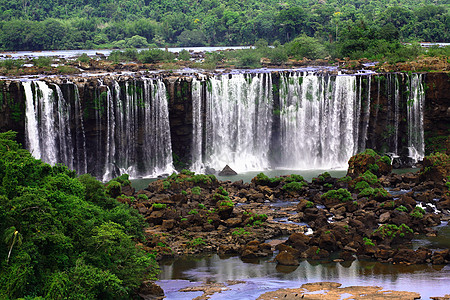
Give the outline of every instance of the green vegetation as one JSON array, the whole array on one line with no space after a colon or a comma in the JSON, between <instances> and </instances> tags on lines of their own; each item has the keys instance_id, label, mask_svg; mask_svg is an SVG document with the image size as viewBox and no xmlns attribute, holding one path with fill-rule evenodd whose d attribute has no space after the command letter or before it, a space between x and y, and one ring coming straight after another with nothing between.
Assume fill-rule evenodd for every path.
<instances>
[{"instance_id":1,"label":"green vegetation","mask_svg":"<svg viewBox=\"0 0 450 300\"><path fill-rule=\"evenodd\" d=\"M283 62L287 55L297 58L323 58L327 56L380 58L387 57L392 60L401 60L416 55L419 49L414 45L408 46L401 43L417 41L442 42L450 40L450 33L448 29L448 2L441 0L424 0L419 2L411 0L394 1L388 0L369 2L357 0L350 3L340 0L321 1L299 0L280 2L269 0L252 0L243 2L210 0L193 3L186 0L174 1L163 0L149 1L135 0L117 3L111 0L63 1L49 0L42 3L5 1L1 3L0 28L0 49L7 50L78 49L87 48L142 48L156 45L162 47L167 45L190 46L253 45L263 49L268 44L276 45L287 43L283 52L277 47L265 56ZM248 58L242 60L241 64L250 65L256 61L249 52ZM446 51L430 48L431 55L448 55Z\"/></svg>"},{"instance_id":2,"label":"green vegetation","mask_svg":"<svg viewBox=\"0 0 450 300\"><path fill-rule=\"evenodd\" d=\"M389 238L404 237L406 233L407 234L409 233L413 233L413 230L408 226L404 224L402 224L398 226L394 224L384 224L374 231L373 234L379 234L383 239L385 238Z\"/></svg>"},{"instance_id":3,"label":"green vegetation","mask_svg":"<svg viewBox=\"0 0 450 300\"><path fill-rule=\"evenodd\" d=\"M375 245L372 240L367 237L364 237L363 240L364 244L370 246L375 246Z\"/></svg>"},{"instance_id":4,"label":"green vegetation","mask_svg":"<svg viewBox=\"0 0 450 300\"><path fill-rule=\"evenodd\" d=\"M158 203L154 203L152 206L153 209L162 210L162 209L166 209L167 205L167 204Z\"/></svg>"},{"instance_id":5,"label":"green vegetation","mask_svg":"<svg viewBox=\"0 0 450 300\"><path fill-rule=\"evenodd\" d=\"M282 187L282 190L289 191L298 192L302 191L304 186L307 186L307 183L305 182L290 182L286 184Z\"/></svg>"},{"instance_id":6,"label":"green vegetation","mask_svg":"<svg viewBox=\"0 0 450 300\"><path fill-rule=\"evenodd\" d=\"M377 188L367 187L368 188L364 188L358 195L360 197L369 197L377 199L381 199L386 198L390 195L388 193L385 189L381 188Z\"/></svg>"},{"instance_id":7,"label":"green vegetation","mask_svg":"<svg viewBox=\"0 0 450 300\"><path fill-rule=\"evenodd\" d=\"M235 236L246 235L250 235L251 233L247 231L245 231L245 229L241 227L242 228L238 228L232 231L232 235Z\"/></svg>"},{"instance_id":8,"label":"green vegetation","mask_svg":"<svg viewBox=\"0 0 450 300\"><path fill-rule=\"evenodd\" d=\"M422 219L425 214L426 213L424 209L423 210L420 206L416 206L412 211L410 214L412 217L419 219Z\"/></svg>"},{"instance_id":9,"label":"green vegetation","mask_svg":"<svg viewBox=\"0 0 450 300\"><path fill-rule=\"evenodd\" d=\"M187 242L187 247L190 248L196 247L202 245L206 245L206 242L202 239L204 238L198 237L200 238L196 238L191 241Z\"/></svg>"},{"instance_id":10,"label":"green vegetation","mask_svg":"<svg viewBox=\"0 0 450 300\"><path fill-rule=\"evenodd\" d=\"M33 158L28 151L24 150L14 141L15 132L0 133L0 232L2 239L0 246L0 298L5 299L27 298L68 299L129 299L142 280L154 278L157 271L155 256L146 253L135 245L135 241L143 238L143 218L134 210L110 197L107 188L90 175L79 176L62 165L51 166ZM114 185L120 184L120 178L114 181Z\"/></svg>"},{"instance_id":11,"label":"green vegetation","mask_svg":"<svg viewBox=\"0 0 450 300\"><path fill-rule=\"evenodd\" d=\"M408 212L408 210L405 206L401 205L397 207L396 210L403 212Z\"/></svg>"},{"instance_id":12,"label":"green vegetation","mask_svg":"<svg viewBox=\"0 0 450 300\"><path fill-rule=\"evenodd\" d=\"M201 188L197 186L196 186L191 189L191 193L194 195L200 195L201 193Z\"/></svg>"},{"instance_id":13,"label":"green vegetation","mask_svg":"<svg viewBox=\"0 0 450 300\"><path fill-rule=\"evenodd\" d=\"M341 202L345 202L353 200L352 199L351 193L348 190L341 188L337 190L330 190L322 195L321 197L322 199L333 200L337 200Z\"/></svg>"}]
</instances>

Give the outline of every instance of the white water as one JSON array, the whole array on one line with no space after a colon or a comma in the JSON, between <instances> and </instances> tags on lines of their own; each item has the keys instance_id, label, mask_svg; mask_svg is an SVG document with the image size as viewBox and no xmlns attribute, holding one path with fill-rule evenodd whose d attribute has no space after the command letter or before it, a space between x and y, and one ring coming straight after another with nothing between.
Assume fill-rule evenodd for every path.
<instances>
[{"instance_id":1,"label":"white water","mask_svg":"<svg viewBox=\"0 0 450 300\"><path fill-rule=\"evenodd\" d=\"M357 150L358 146L357 141L358 122L355 121L354 107L358 107L358 95L356 89L356 76L348 76L324 77L313 75L301 76L295 73L282 77L280 92L281 142L282 166L288 168L303 169L320 168L324 169L333 168L345 168L349 159Z\"/></svg>"},{"instance_id":2,"label":"white water","mask_svg":"<svg viewBox=\"0 0 450 300\"><path fill-rule=\"evenodd\" d=\"M424 135L423 121L424 105L425 95L422 82L422 74L413 74L409 76L409 95L407 105L408 131L408 145L409 155L412 160L415 163L420 160L425 156Z\"/></svg>"},{"instance_id":3,"label":"white water","mask_svg":"<svg viewBox=\"0 0 450 300\"><path fill-rule=\"evenodd\" d=\"M202 145L195 146L195 155L194 168L200 168L205 165L220 171L227 164L237 172L256 170L263 170L269 168L269 154L272 126L272 89L271 76L267 74L258 74L252 77L240 74L230 76L226 75L213 77L206 81L206 121L205 156L203 160L200 150ZM199 123L199 115L202 108L194 108L195 131L194 142L201 140L202 127ZM193 98L197 104L201 104L197 98L199 94L195 94ZM196 82L195 87L200 86ZM194 169L198 172L203 170ZM198 93L198 89L193 92Z\"/></svg>"},{"instance_id":4,"label":"white water","mask_svg":"<svg viewBox=\"0 0 450 300\"><path fill-rule=\"evenodd\" d=\"M26 129L25 133L26 139L26 146L27 148L35 158L40 159L41 157L41 151L37 117L37 112L35 107L39 106L37 104L37 100L33 95L32 86L32 82L23 82L26 100L26 114L25 125Z\"/></svg>"},{"instance_id":5,"label":"white water","mask_svg":"<svg viewBox=\"0 0 450 300\"><path fill-rule=\"evenodd\" d=\"M105 154L106 158L102 174L103 181L107 181L118 175L117 168L120 174L125 173L129 174L131 178L146 177L154 177L161 174L173 172L172 152L166 89L162 80L143 79L143 82L133 81L124 82L124 93L117 81L113 81L113 94L107 86L106 103L106 118L107 130Z\"/></svg>"},{"instance_id":6,"label":"white water","mask_svg":"<svg viewBox=\"0 0 450 300\"><path fill-rule=\"evenodd\" d=\"M122 92L119 83L113 80L111 87L100 82L100 88L107 92L103 94L99 93L98 98L94 100L95 122L95 128L107 128L95 135L95 139L87 141L91 150L87 153L84 126L83 113L77 87L73 84L75 92L74 108L64 97L59 85L50 86L45 81L23 82L26 98L26 141L27 147L34 156L52 165L63 163L71 169L75 169L79 173L86 173L88 169L87 160L91 163L88 170L94 175L105 181L109 180L123 173L127 173L132 177L152 177L173 171L172 154L167 96L166 89L162 80L143 79L139 84L135 81L125 82L125 92ZM71 122L75 124L75 130L71 131Z\"/></svg>"}]
</instances>

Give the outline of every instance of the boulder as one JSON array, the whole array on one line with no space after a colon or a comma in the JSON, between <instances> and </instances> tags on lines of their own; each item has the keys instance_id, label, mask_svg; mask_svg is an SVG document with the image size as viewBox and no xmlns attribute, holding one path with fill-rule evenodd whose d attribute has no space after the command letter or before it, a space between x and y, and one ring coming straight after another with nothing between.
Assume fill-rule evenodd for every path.
<instances>
[{"instance_id":1,"label":"boulder","mask_svg":"<svg viewBox=\"0 0 450 300\"><path fill-rule=\"evenodd\" d=\"M275 258L275 260L278 264L288 266L299 266L300 263L299 262L290 252L286 251L281 251Z\"/></svg>"},{"instance_id":2,"label":"boulder","mask_svg":"<svg viewBox=\"0 0 450 300\"><path fill-rule=\"evenodd\" d=\"M141 299L147 300L154 299L152 300L159 299L163 299L164 297L164 292L162 288L158 285L155 283L151 281L145 281L141 283L141 284L138 291L138 295L142 298Z\"/></svg>"},{"instance_id":3,"label":"boulder","mask_svg":"<svg viewBox=\"0 0 450 300\"><path fill-rule=\"evenodd\" d=\"M348 163L349 165L347 175L353 178L355 178L369 170L374 174L378 176L391 174L392 166L390 160L387 156L380 156L374 151L370 149L366 149L366 150L351 157Z\"/></svg>"},{"instance_id":4,"label":"boulder","mask_svg":"<svg viewBox=\"0 0 450 300\"><path fill-rule=\"evenodd\" d=\"M226 165L223 169L218 175L221 176L230 176L237 175L237 174L234 170L229 167L229 165Z\"/></svg>"}]
</instances>

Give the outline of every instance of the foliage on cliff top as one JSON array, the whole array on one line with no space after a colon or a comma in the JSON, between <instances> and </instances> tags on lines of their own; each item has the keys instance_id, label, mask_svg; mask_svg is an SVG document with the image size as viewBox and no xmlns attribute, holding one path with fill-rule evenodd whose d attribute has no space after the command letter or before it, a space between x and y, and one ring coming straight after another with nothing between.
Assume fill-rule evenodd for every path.
<instances>
[{"instance_id":1,"label":"foliage on cliff top","mask_svg":"<svg viewBox=\"0 0 450 300\"><path fill-rule=\"evenodd\" d=\"M39 296L50 299L124 299L130 297L143 279L155 276L157 265L154 257L137 248L134 241L142 237L143 219L137 212L107 196L103 184L89 175L83 175L77 178L75 173L62 165L51 166L34 158L15 141L15 132L0 133L0 234L2 238L0 245L0 298L10 299L31 296Z\"/></svg>"}]
</instances>

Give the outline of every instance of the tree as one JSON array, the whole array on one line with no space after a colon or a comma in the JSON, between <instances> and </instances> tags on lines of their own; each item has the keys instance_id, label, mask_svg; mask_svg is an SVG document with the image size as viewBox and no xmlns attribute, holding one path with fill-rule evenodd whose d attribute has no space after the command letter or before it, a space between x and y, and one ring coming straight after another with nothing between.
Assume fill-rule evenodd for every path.
<instances>
[{"instance_id":1,"label":"tree","mask_svg":"<svg viewBox=\"0 0 450 300\"><path fill-rule=\"evenodd\" d=\"M9 246L9 250L6 262L8 264L10 259L11 253L13 249L13 248L16 244L19 248L22 244L22 235L18 232L14 226L12 226L6 230L4 235L5 237L5 243Z\"/></svg>"}]
</instances>

